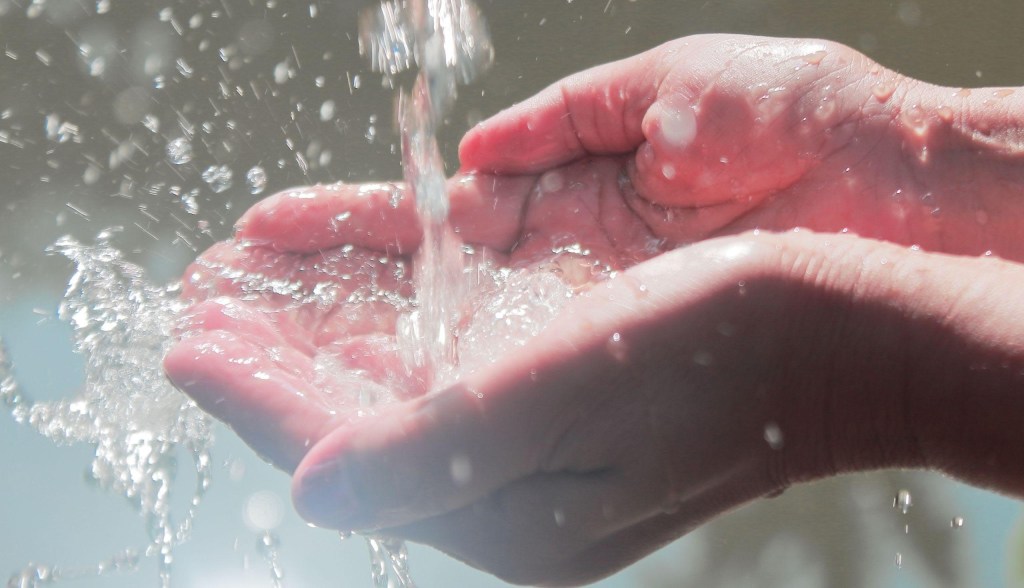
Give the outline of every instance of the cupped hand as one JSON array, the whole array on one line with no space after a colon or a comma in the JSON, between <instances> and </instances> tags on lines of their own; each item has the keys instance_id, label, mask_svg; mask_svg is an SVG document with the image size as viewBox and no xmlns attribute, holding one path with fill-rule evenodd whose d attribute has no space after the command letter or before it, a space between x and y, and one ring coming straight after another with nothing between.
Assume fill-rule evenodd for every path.
<instances>
[{"instance_id":1,"label":"cupped hand","mask_svg":"<svg viewBox=\"0 0 1024 588\"><path fill-rule=\"evenodd\" d=\"M891 467L933 467L970 482L1024 495L1023 451L1007 452L1019 430L1012 425L1024 405L1018 390L1024 334L1011 319L1024 305L1004 306L1006 295L1024 283L1024 271L1003 260L949 257L846 235L800 233L746 234L709 240L641 262L574 299L532 343L445 390L387 407L371 418L337 429L313 447L295 473L293 495L300 514L319 525L345 529L373 529L380 534L426 543L510 582L534 585L579 585L613 573L707 520L794 483L844 472Z\"/></svg>"},{"instance_id":2,"label":"cupped hand","mask_svg":"<svg viewBox=\"0 0 1024 588\"><path fill-rule=\"evenodd\" d=\"M472 128L459 147L463 170L536 176L541 187L563 185L559 170L581 161L610 161L622 174L603 189L617 193L656 236L676 245L757 228L776 230L800 226L827 232L844 230L865 236L951 253L978 254L990 249L1007 258L1024 259L1024 249L1018 244L1021 173L1019 142L1014 142L1024 108L1006 88L986 92L944 88L914 80L883 67L851 48L829 41L716 34L695 36L673 41L639 55L573 75Z\"/></svg>"}]
</instances>

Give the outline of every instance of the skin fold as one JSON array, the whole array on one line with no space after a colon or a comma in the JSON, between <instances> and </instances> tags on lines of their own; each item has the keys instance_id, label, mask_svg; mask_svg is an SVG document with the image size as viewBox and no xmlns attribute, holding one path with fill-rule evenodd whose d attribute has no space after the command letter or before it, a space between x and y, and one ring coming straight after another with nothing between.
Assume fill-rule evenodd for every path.
<instances>
[{"instance_id":1,"label":"skin fold","mask_svg":"<svg viewBox=\"0 0 1024 588\"><path fill-rule=\"evenodd\" d=\"M952 90L901 77L849 48L826 41L708 35L680 39L631 58L576 74L471 129L459 148L463 169L449 183L455 232L497 264L521 269L565 261L560 248L577 243L618 276L589 287L569 302L535 342L445 389L427 394L424 374L406 374L394 342L398 306L390 298L357 296L366 286L407 296L411 291L409 260L422 238L414 210L401 185L325 186L298 189L270 197L243 215L234 241L215 245L185 273L185 295L195 302L164 365L171 380L270 461L294 476L293 496L299 513L319 526L365 530L426 543L513 583L576 586L613 573L717 515L797 483L845 472L894 467L936 469L969 483L1017 496L1024 495L1022 435L1024 356L1022 243L1024 95L1008 89ZM318 377L317 362L325 354L387 386L390 402L372 411L338 401L340 383ZM255 273L275 283L321 283L329 293L296 305L292 292L253 295L237 276Z\"/></svg>"}]
</instances>

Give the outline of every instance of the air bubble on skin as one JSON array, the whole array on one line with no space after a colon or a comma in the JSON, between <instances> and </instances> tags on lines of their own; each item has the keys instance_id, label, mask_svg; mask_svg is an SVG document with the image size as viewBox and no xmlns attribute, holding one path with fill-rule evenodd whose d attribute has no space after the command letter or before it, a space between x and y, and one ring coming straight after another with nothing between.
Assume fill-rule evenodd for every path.
<instances>
[{"instance_id":1,"label":"air bubble on skin","mask_svg":"<svg viewBox=\"0 0 1024 588\"><path fill-rule=\"evenodd\" d=\"M666 146L681 149L688 147L693 141L696 136L697 130L696 116L691 108L676 109L663 107L660 114L660 136Z\"/></svg>"}]
</instances>

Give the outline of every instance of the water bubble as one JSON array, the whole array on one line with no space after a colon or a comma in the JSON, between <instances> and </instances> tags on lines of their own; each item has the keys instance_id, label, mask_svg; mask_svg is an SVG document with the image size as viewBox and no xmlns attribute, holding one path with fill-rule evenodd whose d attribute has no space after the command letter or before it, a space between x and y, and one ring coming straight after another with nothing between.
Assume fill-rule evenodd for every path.
<instances>
[{"instance_id":1,"label":"water bubble","mask_svg":"<svg viewBox=\"0 0 1024 588\"><path fill-rule=\"evenodd\" d=\"M182 165L191 162L193 155L192 147L190 141L185 138L181 137L173 140L168 143L166 149L168 160L175 165Z\"/></svg>"},{"instance_id":2,"label":"water bubble","mask_svg":"<svg viewBox=\"0 0 1024 588\"><path fill-rule=\"evenodd\" d=\"M211 188L216 193L222 193L230 189L232 185L233 175L232 170L225 165L213 165L204 170L201 177Z\"/></svg>"},{"instance_id":3,"label":"water bubble","mask_svg":"<svg viewBox=\"0 0 1024 588\"><path fill-rule=\"evenodd\" d=\"M268 181L268 177L264 168L260 166L253 166L246 174L246 180L250 193L254 195L261 194L266 188Z\"/></svg>"}]
</instances>

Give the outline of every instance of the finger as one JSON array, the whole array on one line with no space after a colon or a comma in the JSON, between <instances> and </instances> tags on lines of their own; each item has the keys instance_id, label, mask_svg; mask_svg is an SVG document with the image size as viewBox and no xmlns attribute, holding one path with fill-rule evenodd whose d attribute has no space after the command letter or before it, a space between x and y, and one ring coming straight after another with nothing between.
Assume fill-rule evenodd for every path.
<instances>
[{"instance_id":1,"label":"finger","mask_svg":"<svg viewBox=\"0 0 1024 588\"><path fill-rule=\"evenodd\" d=\"M310 446L322 437L323 432L333 416L328 406L318 401L316 391L311 388L312 360L303 354L282 348L275 349L273 354L263 347L244 338L242 334L223 331L208 331L179 341L164 358L164 367L168 376L177 387L194 399L201 408L229 425L248 445L276 466L287 471L293 471Z\"/></svg>"},{"instance_id":2,"label":"finger","mask_svg":"<svg viewBox=\"0 0 1024 588\"><path fill-rule=\"evenodd\" d=\"M279 251L306 253L348 245L353 245L391 254L409 254L417 248L421 237L421 227L414 202L401 184L377 184L347 185L338 184L294 189L277 194L258 203L243 215L237 226L237 239L268 245ZM465 242L506 250L512 246L518 233L524 202L535 179L530 177L510 178L469 175L453 179L448 183L452 226Z\"/></svg>"},{"instance_id":3,"label":"finger","mask_svg":"<svg viewBox=\"0 0 1024 588\"><path fill-rule=\"evenodd\" d=\"M487 409L475 393L462 386L437 395L381 409L373 416L335 431L313 448L296 471L293 482L293 494L297 510L304 518L321 526L344 529L369 529L398 524L452 510L474 501L532 469L531 456L515 441L510 426L491 421ZM521 430L529 427L520 421Z\"/></svg>"},{"instance_id":4,"label":"finger","mask_svg":"<svg viewBox=\"0 0 1024 588\"><path fill-rule=\"evenodd\" d=\"M658 48L624 60L599 66L561 80L533 97L494 116L469 131L460 144L460 161L465 169L507 174L536 173L590 154L608 154L625 153L636 149L644 140L642 125L645 114L656 99L660 82L666 71L663 62L664 48Z\"/></svg>"}]
</instances>

